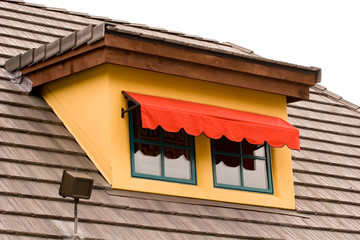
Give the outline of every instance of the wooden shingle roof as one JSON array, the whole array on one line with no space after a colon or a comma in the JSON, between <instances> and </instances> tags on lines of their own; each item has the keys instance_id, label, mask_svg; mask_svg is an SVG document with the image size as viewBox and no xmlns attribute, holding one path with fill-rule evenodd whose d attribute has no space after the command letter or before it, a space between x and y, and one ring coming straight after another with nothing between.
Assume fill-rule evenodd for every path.
<instances>
[{"instance_id":1,"label":"wooden shingle roof","mask_svg":"<svg viewBox=\"0 0 360 240\"><path fill-rule=\"evenodd\" d=\"M311 88L309 100L288 104L289 122L300 129L301 143L301 151L292 152L296 203L295 211L217 202L115 190L106 182L75 140L52 110L36 91L26 94L22 85L13 83L4 68L5 61L18 54L68 35L74 31L82 30L90 24L99 25L105 20L64 11L29 5L19 1L0 1L0 239L60 239L73 235L73 204L71 200L62 198L58 193L63 169L86 171L95 180L93 193L90 200L79 202L79 234L86 239L246 239L359 239L360 233L360 120L359 107L350 103L319 85ZM244 54L253 55L251 51L209 40L172 33L159 29L152 29L146 26L106 20L121 29L155 34L168 34L180 41L213 46L220 49L224 48Z\"/></svg>"}]
</instances>

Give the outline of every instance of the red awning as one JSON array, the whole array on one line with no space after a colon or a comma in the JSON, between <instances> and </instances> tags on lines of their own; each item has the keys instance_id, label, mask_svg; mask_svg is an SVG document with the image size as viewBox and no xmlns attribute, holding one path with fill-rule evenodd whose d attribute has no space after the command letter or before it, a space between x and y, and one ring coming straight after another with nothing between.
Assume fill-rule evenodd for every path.
<instances>
[{"instance_id":1,"label":"red awning","mask_svg":"<svg viewBox=\"0 0 360 240\"><path fill-rule=\"evenodd\" d=\"M231 141L241 142L245 137L249 143L260 145L265 142L274 147L282 147L286 144L290 149L300 150L299 133L298 129L280 118L219 107L208 105L172 99L128 92L125 92L134 100L140 104L141 108L142 127L147 128L154 129L160 126L165 130L169 132L176 132L183 128L188 134L197 136L203 133L210 138L214 139L218 139L224 135Z\"/></svg>"}]
</instances>

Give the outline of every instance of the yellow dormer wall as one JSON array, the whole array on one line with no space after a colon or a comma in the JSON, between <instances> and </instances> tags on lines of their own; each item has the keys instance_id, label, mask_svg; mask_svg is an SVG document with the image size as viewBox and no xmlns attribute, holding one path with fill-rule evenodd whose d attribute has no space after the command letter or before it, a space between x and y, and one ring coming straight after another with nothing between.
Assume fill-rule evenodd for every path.
<instances>
[{"instance_id":1,"label":"yellow dormer wall","mask_svg":"<svg viewBox=\"0 0 360 240\"><path fill-rule=\"evenodd\" d=\"M56 81L54 81L40 88L41 93L44 98L53 109L57 116L61 119L65 126L75 138L85 152L110 184L112 183L111 174L111 146L110 133L111 133L109 121L110 117L110 104L109 75L104 67L99 67Z\"/></svg>"},{"instance_id":2,"label":"yellow dormer wall","mask_svg":"<svg viewBox=\"0 0 360 240\"><path fill-rule=\"evenodd\" d=\"M104 64L49 83L41 87L42 95L72 134L89 157L113 188L177 196L256 205L291 209L295 208L292 170L291 161L291 152L287 147L281 148L272 148L272 159L274 194L255 193L243 191L214 188L213 183L212 168L210 146L210 140L203 134L195 138L197 185L193 185L137 178L131 178L128 114L125 114L125 118L121 118L121 108L127 108L126 100L120 91L127 91L212 105L278 117L287 120L287 112L286 97L279 95L251 90L198 80L108 64Z\"/></svg>"}]
</instances>

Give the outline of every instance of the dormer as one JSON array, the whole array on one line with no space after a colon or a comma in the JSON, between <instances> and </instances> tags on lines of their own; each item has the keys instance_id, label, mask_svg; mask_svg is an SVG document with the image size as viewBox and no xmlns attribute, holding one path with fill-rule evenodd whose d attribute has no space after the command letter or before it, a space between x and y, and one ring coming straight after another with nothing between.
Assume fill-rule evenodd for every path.
<instances>
[{"instance_id":1,"label":"dormer","mask_svg":"<svg viewBox=\"0 0 360 240\"><path fill-rule=\"evenodd\" d=\"M26 77L41 94L113 188L193 198L291 209L295 209L291 157L290 149L299 150L299 131L287 122L287 103L309 98L309 88L320 80L320 70L266 59L236 45L189 37L163 31L123 25L101 25L91 26L51 43L12 58L5 65L9 72L21 72L20 78Z\"/></svg>"}]
</instances>

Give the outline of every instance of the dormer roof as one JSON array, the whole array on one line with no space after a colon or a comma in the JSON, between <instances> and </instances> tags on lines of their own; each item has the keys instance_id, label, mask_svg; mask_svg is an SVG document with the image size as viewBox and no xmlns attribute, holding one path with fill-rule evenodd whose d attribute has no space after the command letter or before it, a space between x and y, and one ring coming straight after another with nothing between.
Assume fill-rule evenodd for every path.
<instances>
[{"instance_id":1,"label":"dormer roof","mask_svg":"<svg viewBox=\"0 0 360 240\"><path fill-rule=\"evenodd\" d=\"M5 62L5 69L10 72L16 72L20 75L24 75L32 81L34 87L94 66L105 63L109 63L192 78L207 81L255 90L268 92L287 96L289 103L302 99L308 99L309 87L321 81L321 69L313 67L306 67L264 58L247 49L231 43L220 43L216 41L150 27L144 25L110 22L103 22L96 25L91 24L62 37L56 38L50 42L17 54ZM181 71L174 68L167 68L163 62L178 66ZM133 60L131 64L127 59L130 53ZM64 61L68 62L67 66L63 66ZM83 61L84 57L88 61Z\"/></svg>"}]
</instances>

